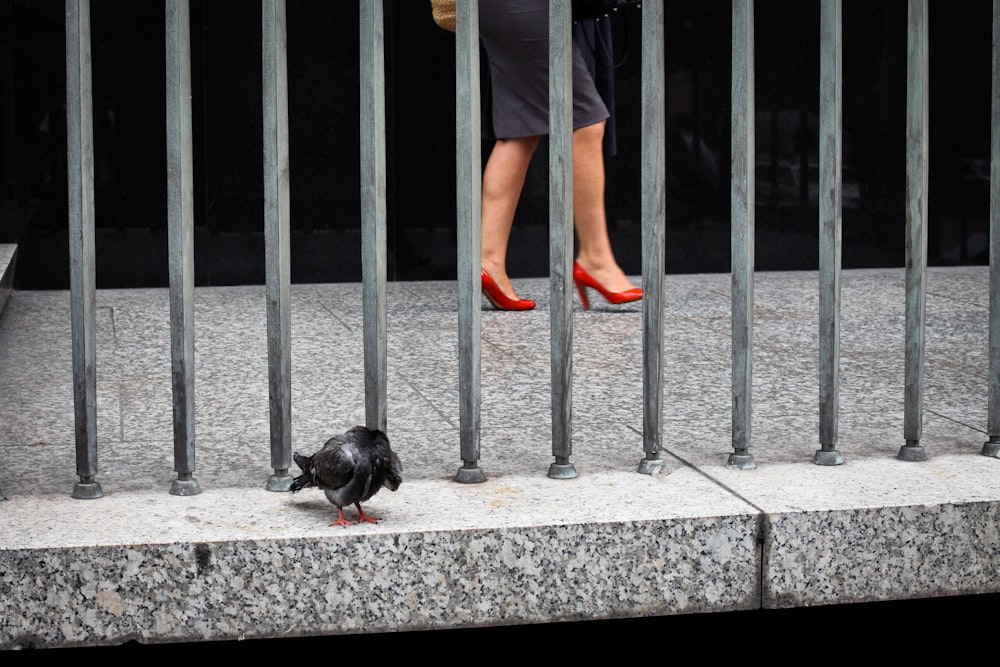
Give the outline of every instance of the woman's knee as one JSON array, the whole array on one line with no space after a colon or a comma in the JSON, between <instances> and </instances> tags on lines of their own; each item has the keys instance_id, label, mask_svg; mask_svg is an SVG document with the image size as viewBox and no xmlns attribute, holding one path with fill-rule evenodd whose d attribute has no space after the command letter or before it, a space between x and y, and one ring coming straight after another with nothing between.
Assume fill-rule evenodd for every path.
<instances>
[{"instance_id":1,"label":"woman's knee","mask_svg":"<svg viewBox=\"0 0 1000 667\"><path fill-rule=\"evenodd\" d=\"M594 143L600 144L603 140L606 121L602 121L578 128L574 129L574 141Z\"/></svg>"}]
</instances>

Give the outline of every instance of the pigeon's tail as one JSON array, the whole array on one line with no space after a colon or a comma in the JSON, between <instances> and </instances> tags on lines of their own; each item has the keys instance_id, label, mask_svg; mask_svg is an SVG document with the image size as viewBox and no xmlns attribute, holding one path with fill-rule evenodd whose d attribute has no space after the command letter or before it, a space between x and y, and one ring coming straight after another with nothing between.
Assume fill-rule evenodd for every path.
<instances>
[{"instance_id":1,"label":"pigeon's tail","mask_svg":"<svg viewBox=\"0 0 1000 667\"><path fill-rule=\"evenodd\" d=\"M371 430L372 438L375 451L375 457L380 466L384 466L385 470L383 478L381 483L392 491L396 491L402 481L402 466L396 453L391 450L388 438L383 432L376 430Z\"/></svg>"},{"instance_id":2,"label":"pigeon's tail","mask_svg":"<svg viewBox=\"0 0 1000 667\"><path fill-rule=\"evenodd\" d=\"M302 474L294 478L291 484L290 489L293 493L305 488L315 485L315 481L312 471L313 456L304 456L293 452L293 458L295 462L302 471Z\"/></svg>"},{"instance_id":3,"label":"pigeon's tail","mask_svg":"<svg viewBox=\"0 0 1000 667\"><path fill-rule=\"evenodd\" d=\"M300 454L294 451L292 455L294 461L299 468L304 472L308 471L311 466L313 462L314 456L305 456Z\"/></svg>"}]
</instances>

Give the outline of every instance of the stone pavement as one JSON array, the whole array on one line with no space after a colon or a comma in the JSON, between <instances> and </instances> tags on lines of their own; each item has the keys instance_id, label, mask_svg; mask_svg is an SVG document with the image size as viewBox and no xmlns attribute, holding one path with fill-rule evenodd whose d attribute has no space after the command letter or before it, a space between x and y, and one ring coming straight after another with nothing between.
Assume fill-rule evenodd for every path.
<instances>
[{"instance_id":1,"label":"stone pavement","mask_svg":"<svg viewBox=\"0 0 1000 667\"><path fill-rule=\"evenodd\" d=\"M547 478L551 454L548 280L516 280L519 292L540 301L536 311L494 312L485 301L482 317L482 485L461 485L452 480L460 464L456 283L399 281L388 285L388 434L405 467L404 483L395 494L384 490L366 505L380 523L331 528L334 510L318 490L281 494L264 490L270 470L264 287L205 287L196 289L196 378L197 496L171 496L172 442L167 289L99 290L98 294L97 367L100 500L73 500L75 468L69 292L12 292L0 320L0 533L0 648L178 642L504 625L789 607L999 592L995 566L1000 550L1000 460L982 455L987 411L988 268L964 267L929 270L923 439L929 460L908 463L895 458L903 441L903 273L900 268L843 272L839 447L844 465L818 467L817 278L815 271L756 274L752 447L756 470L727 468L731 444L729 275L667 275L666 284L664 440L666 469L653 477L635 472L642 453L641 305L574 307L573 481ZM325 284L292 287L292 417L294 449L310 452L332 434L364 421L361 285Z\"/></svg>"}]
</instances>

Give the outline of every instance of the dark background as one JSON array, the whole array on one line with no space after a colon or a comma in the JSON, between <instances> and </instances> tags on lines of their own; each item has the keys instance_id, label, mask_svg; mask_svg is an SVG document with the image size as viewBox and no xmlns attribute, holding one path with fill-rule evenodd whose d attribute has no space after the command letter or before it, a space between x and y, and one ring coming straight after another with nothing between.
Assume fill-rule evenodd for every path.
<instances>
[{"instance_id":1,"label":"dark background","mask_svg":"<svg viewBox=\"0 0 1000 667\"><path fill-rule=\"evenodd\" d=\"M100 288L167 285L164 10L161 2L92 0L97 281ZM320 0L287 0L293 282L360 281L358 3ZM259 4L236 0L192 0L196 285L251 284L264 282L261 68L261 14ZM0 242L18 243L17 288L68 288L64 17L63 0L0 0ZM455 279L457 250L455 241L454 36L434 26L427 1L385 2L389 271L390 280ZM729 219L731 3L725 0L667 0L666 9L667 172L666 267L670 273L729 271ZM759 0L755 3L757 135L756 269L814 269L818 266L817 155L819 0ZM844 0L844 145L843 262L844 268L904 265L906 2ZM989 209L991 1L967 0L960 3L930 3L930 151L929 260L931 264L986 264ZM637 12L616 18L618 155L609 159L607 200L612 242L627 273L641 273L639 80L640 34ZM543 142L529 175L510 244L510 273L516 277L547 275L547 150Z\"/></svg>"}]
</instances>

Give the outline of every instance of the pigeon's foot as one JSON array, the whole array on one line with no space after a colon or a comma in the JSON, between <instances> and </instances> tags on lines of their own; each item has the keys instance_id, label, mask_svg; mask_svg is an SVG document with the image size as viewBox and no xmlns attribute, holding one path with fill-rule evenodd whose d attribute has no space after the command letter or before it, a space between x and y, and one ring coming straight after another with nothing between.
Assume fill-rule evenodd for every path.
<instances>
[{"instance_id":1,"label":"pigeon's foot","mask_svg":"<svg viewBox=\"0 0 1000 667\"><path fill-rule=\"evenodd\" d=\"M338 519L330 524L332 526L340 526L347 527L353 525L353 522L346 520L344 516L341 508L338 512Z\"/></svg>"},{"instance_id":2,"label":"pigeon's foot","mask_svg":"<svg viewBox=\"0 0 1000 667\"><path fill-rule=\"evenodd\" d=\"M364 512L360 505L356 503L356 506L359 512L359 522L377 523L379 519L376 516L367 514Z\"/></svg>"}]
</instances>

